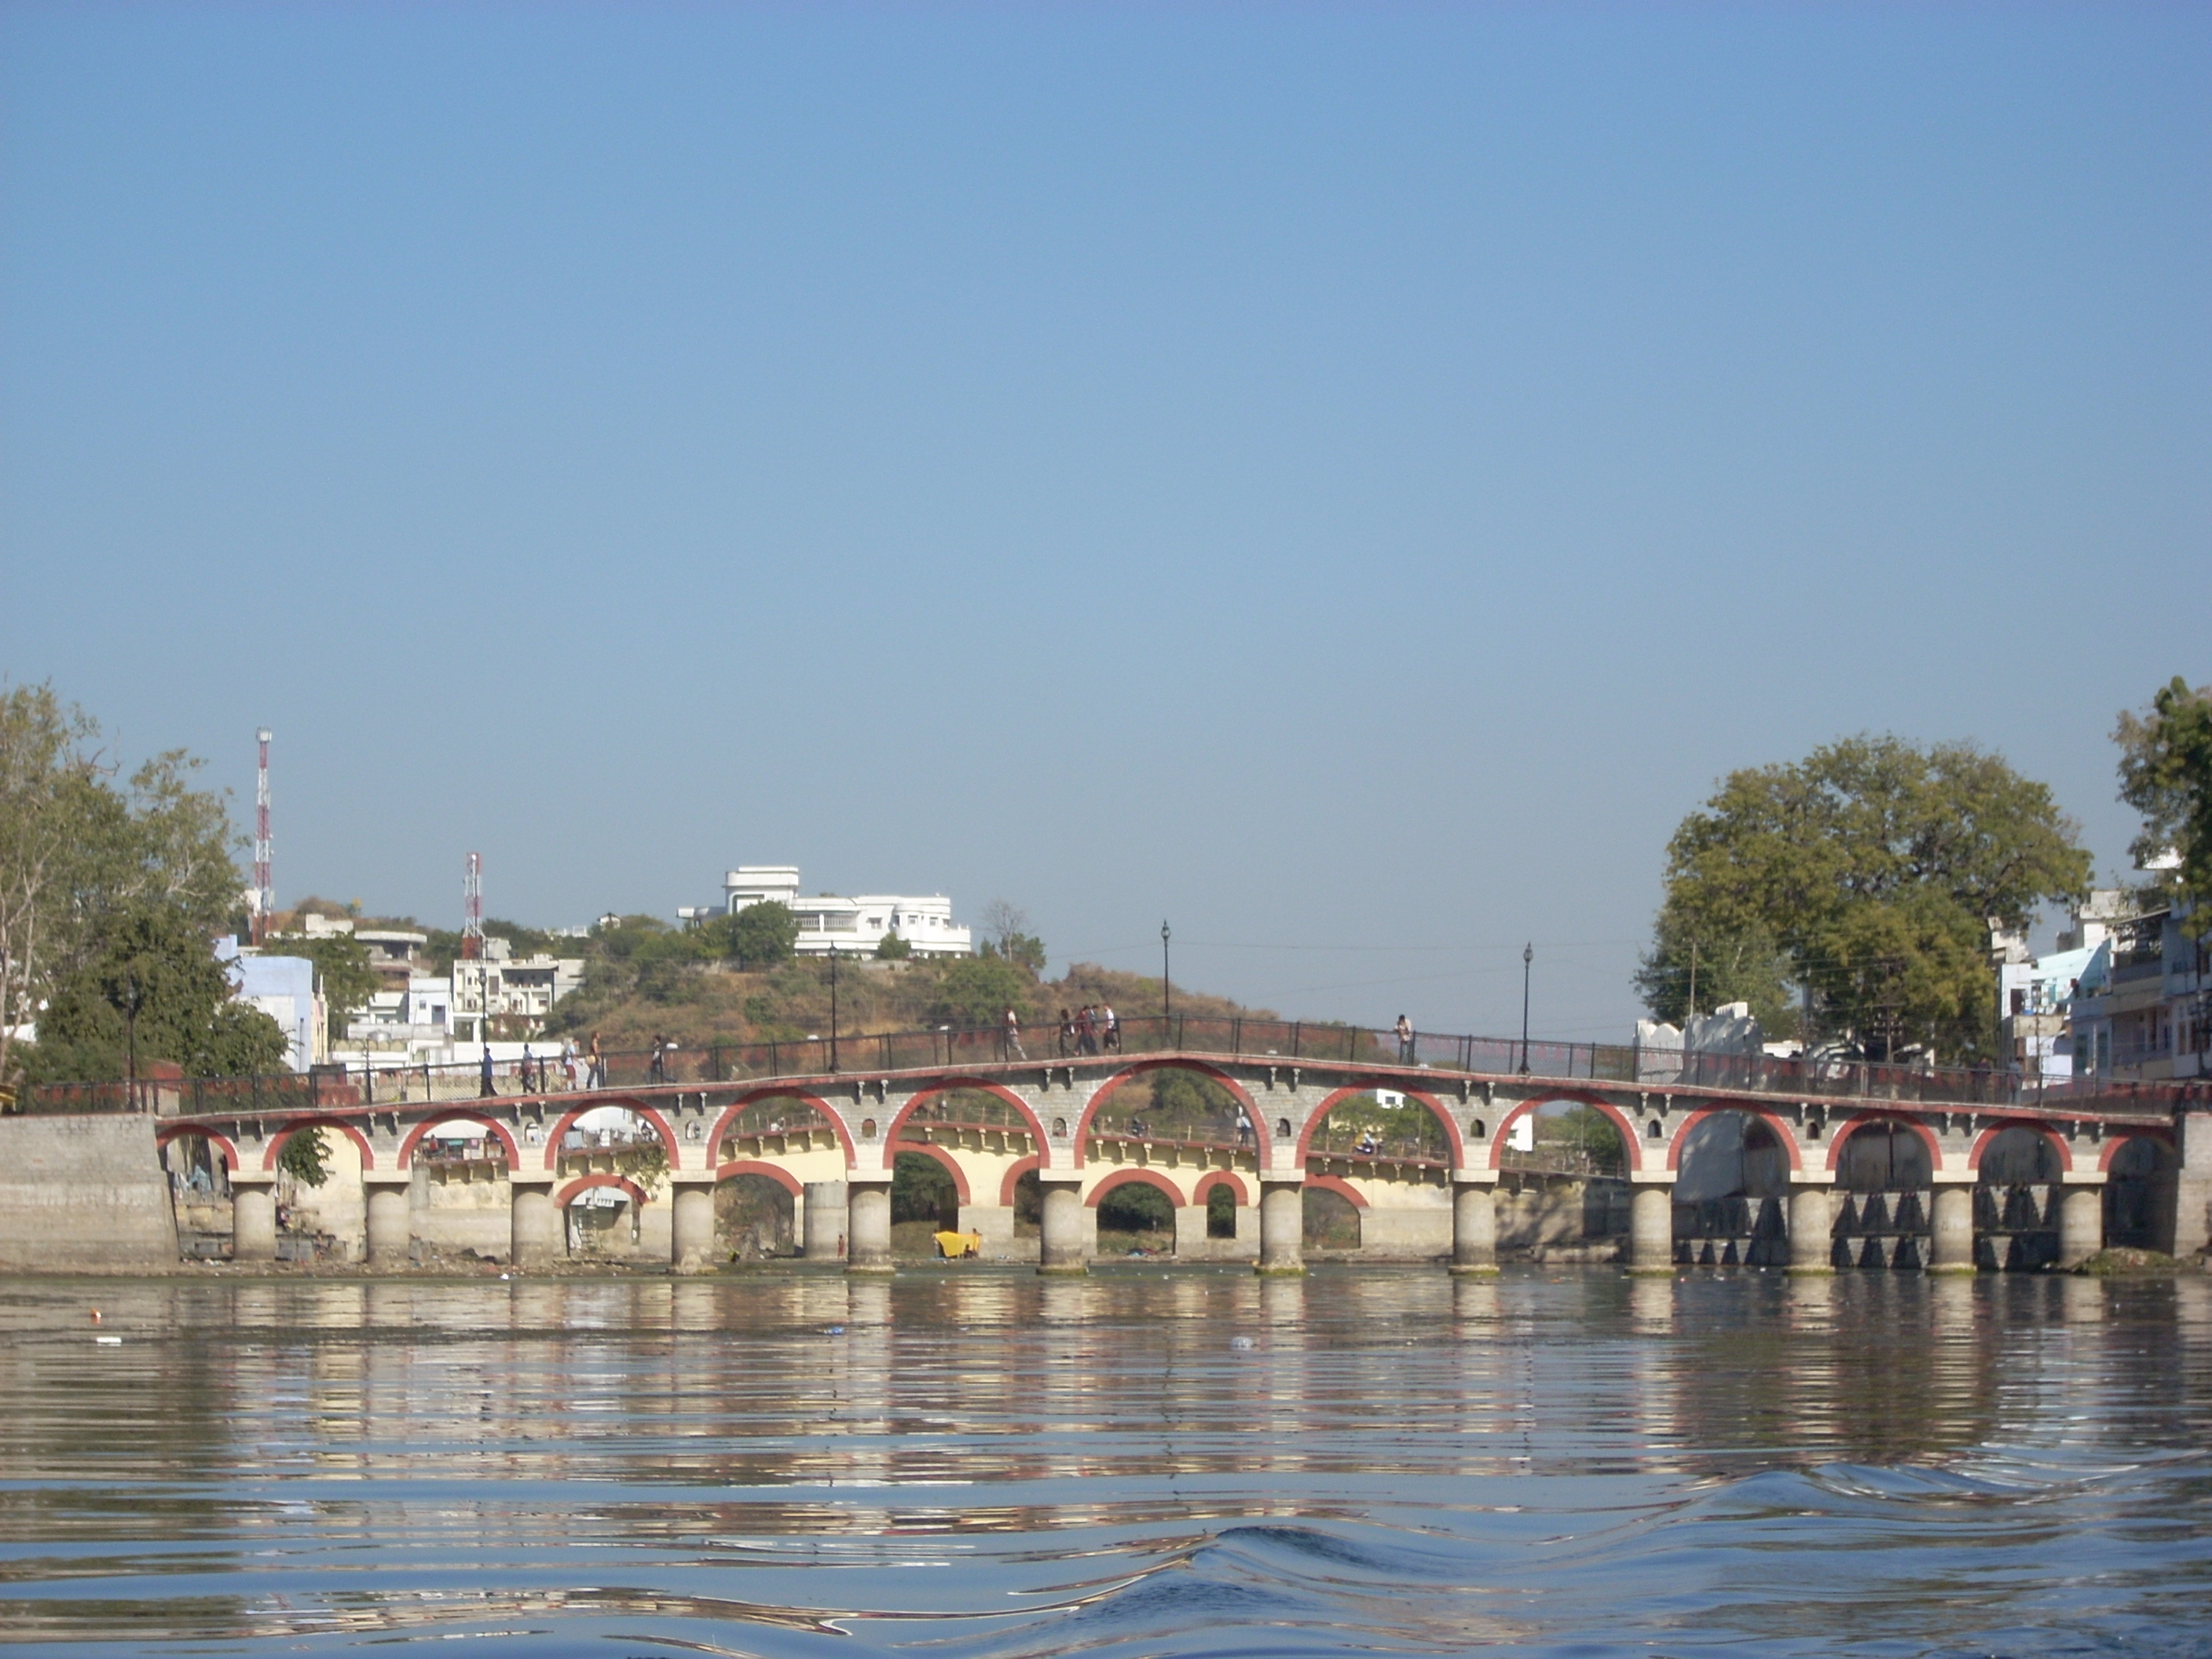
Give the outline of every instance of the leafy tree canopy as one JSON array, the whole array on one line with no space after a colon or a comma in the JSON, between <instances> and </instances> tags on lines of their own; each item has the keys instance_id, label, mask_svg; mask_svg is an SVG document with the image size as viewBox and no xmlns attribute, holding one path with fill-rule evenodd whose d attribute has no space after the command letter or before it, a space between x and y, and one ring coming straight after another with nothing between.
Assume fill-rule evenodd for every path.
<instances>
[{"instance_id":1,"label":"leafy tree canopy","mask_svg":"<svg viewBox=\"0 0 2212 1659\"><path fill-rule=\"evenodd\" d=\"M305 935L271 935L265 945L269 954L303 957L315 963L316 979L325 1001L329 1034L334 1037L343 1036L351 1014L367 1007L382 982L373 966L368 946L349 934Z\"/></svg>"},{"instance_id":2,"label":"leafy tree canopy","mask_svg":"<svg viewBox=\"0 0 2212 1659\"><path fill-rule=\"evenodd\" d=\"M1803 762L1735 772L1668 842L1665 898L1637 982L1655 1016L1679 1021L1688 1010L1693 961L1698 1010L1741 999L1771 1030L1790 1031L1791 1002L1810 1000L1816 1040L1843 1039L1877 1059L1927 1044L1943 1060L1986 1054L1995 1031L1987 926L2024 928L2040 903L2069 901L2087 889L2092 865L2074 824L2058 811L2049 790L1969 743L1920 749L1893 738L1862 735L1818 749Z\"/></svg>"},{"instance_id":3,"label":"leafy tree canopy","mask_svg":"<svg viewBox=\"0 0 2212 1659\"><path fill-rule=\"evenodd\" d=\"M798 918L787 906L777 901L762 901L707 924L710 945L736 962L741 968L757 970L773 967L793 959L799 929Z\"/></svg>"},{"instance_id":4,"label":"leafy tree canopy","mask_svg":"<svg viewBox=\"0 0 2212 1659\"><path fill-rule=\"evenodd\" d=\"M548 932L498 918L486 918L482 925L485 937L506 939L516 957L545 955L561 956L569 941ZM428 931L424 953L441 973L450 971L451 963L460 957L462 935L459 930L435 929ZM667 927L653 918L629 919L651 921L665 933Z\"/></svg>"},{"instance_id":5,"label":"leafy tree canopy","mask_svg":"<svg viewBox=\"0 0 2212 1659\"><path fill-rule=\"evenodd\" d=\"M2130 847L2139 863L2148 866L2170 852L2179 855L2179 864L2161 878L2167 896L2186 899L2193 908L2184 926L2196 937L2212 927L2212 685L2192 689L2179 676L2155 694L2148 712L2121 714L2114 736L2122 750L2119 798L2142 815L2143 830Z\"/></svg>"},{"instance_id":6,"label":"leafy tree canopy","mask_svg":"<svg viewBox=\"0 0 2212 1659\"><path fill-rule=\"evenodd\" d=\"M908 959L912 954L911 943L896 933L888 933L878 941L874 954L878 960L894 961Z\"/></svg>"},{"instance_id":7,"label":"leafy tree canopy","mask_svg":"<svg viewBox=\"0 0 2212 1659\"><path fill-rule=\"evenodd\" d=\"M96 949L61 981L39 1020L39 1039L26 1056L26 1071L37 1081L107 1081L127 1075L133 1048L139 1068L150 1060L173 1060L192 1076L240 1076L280 1070L288 1044L283 1031L269 1015L234 1000L228 971L212 955L205 930L173 903L155 900L108 920Z\"/></svg>"},{"instance_id":8,"label":"leafy tree canopy","mask_svg":"<svg viewBox=\"0 0 2212 1659\"><path fill-rule=\"evenodd\" d=\"M994 955L956 958L942 970L928 1013L932 1024L949 1024L957 1028L983 1028L997 1025L1010 1006L1025 1023L1032 1017L1034 982L1026 972Z\"/></svg>"},{"instance_id":9,"label":"leafy tree canopy","mask_svg":"<svg viewBox=\"0 0 2212 1659\"><path fill-rule=\"evenodd\" d=\"M285 1141L278 1158L278 1170L289 1174L301 1184L317 1189L325 1184L331 1174L329 1165L330 1150L322 1128L316 1125L295 1132Z\"/></svg>"},{"instance_id":10,"label":"leafy tree canopy","mask_svg":"<svg viewBox=\"0 0 2212 1659\"><path fill-rule=\"evenodd\" d=\"M1042 975L1047 964L1047 951L1043 941L1035 935L1016 932L1002 940L985 940L979 947L980 956L998 958L1011 963L1034 981Z\"/></svg>"},{"instance_id":11,"label":"leafy tree canopy","mask_svg":"<svg viewBox=\"0 0 2212 1659\"><path fill-rule=\"evenodd\" d=\"M1047 964L1047 953L1041 938L1027 931L1030 921L1026 911L1002 897L987 902L982 913L982 929L985 938L978 948L978 955L996 957L1013 964L1034 979L1041 977Z\"/></svg>"},{"instance_id":12,"label":"leafy tree canopy","mask_svg":"<svg viewBox=\"0 0 2212 1659\"><path fill-rule=\"evenodd\" d=\"M36 1017L42 1034L59 1031L51 1007L69 987L85 1020L87 975L103 953L111 959L118 927L165 927L196 938L198 956L235 910L242 885L223 796L191 787L198 763L179 750L156 756L117 786L118 769L101 745L98 723L43 684L0 689L0 1077L9 1070L12 1030ZM180 1033L167 1046L190 1048Z\"/></svg>"}]
</instances>

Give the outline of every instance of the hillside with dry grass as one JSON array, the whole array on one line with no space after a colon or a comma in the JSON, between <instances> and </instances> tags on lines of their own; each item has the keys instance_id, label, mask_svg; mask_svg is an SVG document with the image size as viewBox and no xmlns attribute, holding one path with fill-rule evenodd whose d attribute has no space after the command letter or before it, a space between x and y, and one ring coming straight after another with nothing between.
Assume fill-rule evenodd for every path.
<instances>
[{"instance_id":1,"label":"hillside with dry grass","mask_svg":"<svg viewBox=\"0 0 2212 1659\"><path fill-rule=\"evenodd\" d=\"M690 1048L724 1042L785 1041L828 1034L831 1020L831 967L823 960L795 960L765 971L748 971L725 962L638 961L593 956L583 987L559 1005L548 1029L586 1042L595 1032L610 1049L643 1048L658 1035ZM1010 1004L1030 1029L1049 1029L1061 1009L1107 1002L1125 1016L1158 1012L1162 995L1161 980L1085 963L1073 965L1060 980L1038 979L1014 963L989 957L943 962L846 960L836 966L836 1024L845 1036L935 1028L994 1026ZM1176 986L1173 1000L1179 1014L1272 1017L1271 1012Z\"/></svg>"}]
</instances>

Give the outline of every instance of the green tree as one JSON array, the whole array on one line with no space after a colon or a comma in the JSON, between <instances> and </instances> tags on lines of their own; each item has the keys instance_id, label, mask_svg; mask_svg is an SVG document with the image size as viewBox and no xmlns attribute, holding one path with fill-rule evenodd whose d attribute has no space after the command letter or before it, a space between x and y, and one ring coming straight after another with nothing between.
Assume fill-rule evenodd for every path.
<instances>
[{"instance_id":1,"label":"green tree","mask_svg":"<svg viewBox=\"0 0 2212 1659\"><path fill-rule=\"evenodd\" d=\"M1022 970L994 955L956 958L946 966L939 978L928 1014L931 1024L968 1029L994 1027L1000 1023L1005 1010L1011 1006L1025 1022L1031 1017L1034 981Z\"/></svg>"},{"instance_id":2,"label":"green tree","mask_svg":"<svg viewBox=\"0 0 2212 1659\"><path fill-rule=\"evenodd\" d=\"M203 928L177 905L147 902L108 921L98 949L59 983L40 1017L39 1039L27 1057L26 1069L38 1081L109 1081L126 1076L133 1053L141 1070L149 1060L173 1060L192 1076L239 1076L277 1070L289 1046L283 1031L270 1016L236 1000L227 969L213 957Z\"/></svg>"},{"instance_id":3,"label":"green tree","mask_svg":"<svg viewBox=\"0 0 2212 1659\"><path fill-rule=\"evenodd\" d=\"M878 941L874 952L876 959L888 961L905 960L912 957L911 943L897 933L889 932Z\"/></svg>"},{"instance_id":4,"label":"green tree","mask_svg":"<svg viewBox=\"0 0 2212 1659\"><path fill-rule=\"evenodd\" d=\"M323 1129L317 1125L294 1133L287 1139L278 1158L278 1168L307 1188L320 1188L330 1177L329 1149Z\"/></svg>"},{"instance_id":5,"label":"green tree","mask_svg":"<svg viewBox=\"0 0 2212 1659\"><path fill-rule=\"evenodd\" d=\"M235 910L242 885L223 797L191 787L198 763L178 750L159 755L139 768L120 789L112 781L118 769L100 748L97 723L44 684L0 691L0 1078L16 1063L11 1033L36 1012L42 1036L54 1028L52 1006L63 988L81 978L128 918L161 916L198 935L202 956L209 939Z\"/></svg>"},{"instance_id":6,"label":"green tree","mask_svg":"<svg viewBox=\"0 0 2212 1659\"><path fill-rule=\"evenodd\" d=\"M985 940L979 949L979 956L1007 961L1034 980L1041 977L1047 964L1047 951L1043 941L1036 935L1017 933L1000 941Z\"/></svg>"},{"instance_id":7,"label":"green tree","mask_svg":"<svg viewBox=\"0 0 2212 1659\"><path fill-rule=\"evenodd\" d=\"M1791 1001L1810 1002L1816 1037L1840 1038L1881 1059L1925 1043L1946 1060L1987 1053L1994 1033L1994 990L1987 951L1990 924L2022 930L2039 905L2073 898L2087 888L2091 860L2047 789L1969 743L1920 749L1891 737L1856 736L1817 750L1802 763L1737 771L1668 842L1665 898L1637 983L1655 1015L1679 1020L1687 1006L1693 952L1700 1008L1740 998L1766 1022L1782 1027Z\"/></svg>"},{"instance_id":8,"label":"green tree","mask_svg":"<svg viewBox=\"0 0 2212 1659\"><path fill-rule=\"evenodd\" d=\"M328 1032L333 1037L343 1037L350 1015L367 1007L381 984L367 945L349 934L315 935L273 935L267 943L268 953L307 958L315 964L316 979L325 1001Z\"/></svg>"},{"instance_id":9,"label":"green tree","mask_svg":"<svg viewBox=\"0 0 2212 1659\"><path fill-rule=\"evenodd\" d=\"M979 948L978 955L996 957L1016 965L1033 979L1041 977L1047 964L1047 953L1041 938L1027 931L1030 921L1025 910L1005 899L997 898L986 904L982 913L982 929L987 938Z\"/></svg>"},{"instance_id":10,"label":"green tree","mask_svg":"<svg viewBox=\"0 0 2212 1659\"><path fill-rule=\"evenodd\" d=\"M772 968L793 959L799 929L798 918L786 904L772 900L756 902L720 921L725 928L723 951L743 968L756 970Z\"/></svg>"},{"instance_id":11,"label":"green tree","mask_svg":"<svg viewBox=\"0 0 2212 1659\"><path fill-rule=\"evenodd\" d=\"M549 933L497 918L487 918L481 926L485 937L506 939L515 957L521 957L544 954L562 955L560 946L567 942ZM449 972L452 962L459 957L463 937L459 930L428 929L423 953L440 973ZM625 921L649 921L664 932L669 930L655 918L629 918Z\"/></svg>"},{"instance_id":12,"label":"green tree","mask_svg":"<svg viewBox=\"0 0 2212 1659\"><path fill-rule=\"evenodd\" d=\"M2150 708L2141 714L2123 711L2113 737L2122 750L2119 798L2142 815L2143 829L2130 848L2139 863L2148 866L2169 853L2179 854L2179 866L2163 874L2161 882L2169 896L2186 900L2192 908L2183 926L2193 938L2212 927L2212 685L2193 689L2179 675L2154 695Z\"/></svg>"}]
</instances>

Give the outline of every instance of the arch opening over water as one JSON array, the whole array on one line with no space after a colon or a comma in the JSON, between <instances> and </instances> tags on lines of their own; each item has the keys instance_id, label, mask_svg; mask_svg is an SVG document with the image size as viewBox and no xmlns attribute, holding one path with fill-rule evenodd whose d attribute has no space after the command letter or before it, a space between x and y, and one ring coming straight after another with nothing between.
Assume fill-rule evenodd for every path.
<instances>
[{"instance_id":1,"label":"arch opening over water","mask_svg":"<svg viewBox=\"0 0 2212 1659\"><path fill-rule=\"evenodd\" d=\"M1449 1168L1455 1154L1452 1126L1439 1107L1411 1092L1377 1089L1349 1094L1332 1105L1310 1131L1305 1147L1308 1169L1321 1169L1330 1162L1410 1162Z\"/></svg>"},{"instance_id":2,"label":"arch opening over water","mask_svg":"<svg viewBox=\"0 0 2212 1659\"><path fill-rule=\"evenodd\" d=\"M744 1171L723 1176L714 1187L714 1223L717 1249L725 1260L754 1261L786 1257L797 1255L796 1200L789 1185L769 1174Z\"/></svg>"},{"instance_id":3,"label":"arch opening over water","mask_svg":"<svg viewBox=\"0 0 2212 1659\"><path fill-rule=\"evenodd\" d=\"M714 1155L716 1163L743 1158L781 1153L811 1146L816 1133L835 1138L836 1130L827 1113L813 1102L795 1095L768 1095L751 1099L724 1117Z\"/></svg>"},{"instance_id":4,"label":"arch opening over water","mask_svg":"<svg viewBox=\"0 0 2212 1659\"><path fill-rule=\"evenodd\" d=\"M1112 1177L1096 1195L1097 1249L1101 1255L1168 1255L1176 1252L1176 1212L1181 1196L1168 1187L1164 1178L1142 1171L1131 1171Z\"/></svg>"},{"instance_id":5,"label":"arch opening over water","mask_svg":"<svg viewBox=\"0 0 2212 1659\"><path fill-rule=\"evenodd\" d=\"M1976 1165L1978 1178L1975 1194L1976 1260L1984 1270L2037 1271L2056 1263L2060 1255L2060 1208L2063 1198L2063 1155L2047 1133L2016 1123L1994 1132L1980 1144Z\"/></svg>"},{"instance_id":6,"label":"arch opening over water","mask_svg":"<svg viewBox=\"0 0 2212 1659\"><path fill-rule=\"evenodd\" d=\"M1829 1150L1836 1176L1832 1194L1830 1260L1833 1267L1917 1270L1927 1266L1932 1247L1934 1156L1923 1127L1904 1120L1875 1117L1845 1125Z\"/></svg>"},{"instance_id":7,"label":"arch opening over water","mask_svg":"<svg viewBox=\"0 0 2212 1659\"><path fill-rule=\"evenodd\" d=\"M1790 1152L1778 1130L1755 1112L1721 1109L1704 1114L1685 1133L1677 1150L1674 1205L1675 1260L1690 1264L1781 1266L1788 1262L1787 1200L1790 1182Z\"/></svg>"},{"instance_id":8,"label":"arch opening over water","mask_svg":"<svg viewBox=\"0 0 2212 1659\"><path fill-rule=\"evenodd\" d=\"M1237 1091L1202 1069L1172 1064L1143 1068L1118 1080L1091 1099L1085 1120L1084 1157L1086 1164L1103 1155L1106 1143L1165 1143L1218 1152L1251 1152L1257 1141L1257 1127Z\"/></svg>"}]
</instances>

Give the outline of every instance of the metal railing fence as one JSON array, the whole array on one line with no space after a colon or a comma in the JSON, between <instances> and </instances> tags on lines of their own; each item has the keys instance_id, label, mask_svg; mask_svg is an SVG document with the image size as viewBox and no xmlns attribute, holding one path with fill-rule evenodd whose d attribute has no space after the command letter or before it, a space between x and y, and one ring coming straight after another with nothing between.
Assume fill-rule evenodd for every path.
<instances>
[{"instance_id":1,"label":"metal railing fence","mask_svg":"<svg viewBox=\"0 0 2212 1659\"><path fill-rule=\"evenodd\" d=\"M1421 1072L1491 1079L1654 1085L1791 1098L1892 1101L1904 1105L2012 1108L2163 1117L2186 1105L2212 1105L2212 1082L2127 1082L2098 1078L2049 1080L1989 1069L1916 1066L1823 1057L1787 1058L1417 1032L1401 1037L1391 1029L1224 1016L1123 1016L1114 1031L1072 1043L1049 1022L1011 1033L997 1025L605 1052L596 1067L588 1055L549 1045L544 1053L495 1063L487 1083L481 1060L441 1065L375 1061L266 1077L34 1085L21 1091L15 1110L31 1113L152 1111L187 1115L230 1115L639 1089L711 1087L842 1074L989 1071L1000 1066L1166 1054L1349 1066L1376 1071L1380 1086L1422 1087Z\"/></svg>"}]
</instances>

